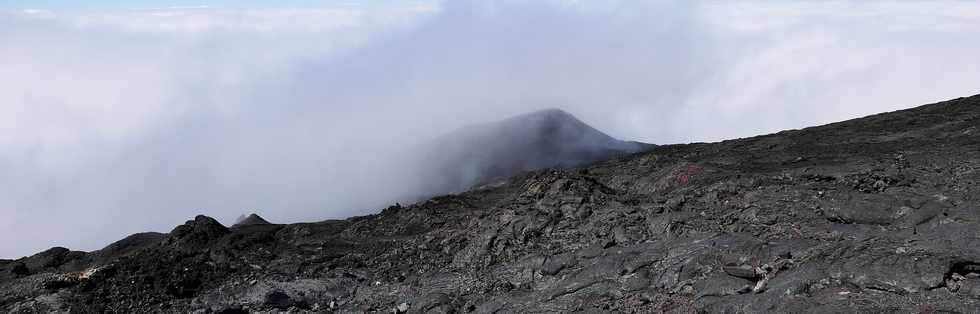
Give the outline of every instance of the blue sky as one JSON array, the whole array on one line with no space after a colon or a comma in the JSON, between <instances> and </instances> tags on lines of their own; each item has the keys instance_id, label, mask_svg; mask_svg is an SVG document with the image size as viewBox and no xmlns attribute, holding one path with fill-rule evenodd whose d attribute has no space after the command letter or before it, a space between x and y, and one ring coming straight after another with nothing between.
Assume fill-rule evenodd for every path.
<instances>
[{"instance_id":1,"label":"blue sky","mask_svg":"<svg viewBox=\"0 0 980 314\"><path fill-rule=\"evenodd\" d=\"M381 6L403 3L433 2L411 0L407 1L389 0L348 1L340 0L278 0L274 1L264 0L170 0L164 1L142 0L5 0L0 0L0 8L13 9L137 9L205 6L219 8L308 8L346 6L358 6L362 7Z\"/></svg>"}]
</instances>

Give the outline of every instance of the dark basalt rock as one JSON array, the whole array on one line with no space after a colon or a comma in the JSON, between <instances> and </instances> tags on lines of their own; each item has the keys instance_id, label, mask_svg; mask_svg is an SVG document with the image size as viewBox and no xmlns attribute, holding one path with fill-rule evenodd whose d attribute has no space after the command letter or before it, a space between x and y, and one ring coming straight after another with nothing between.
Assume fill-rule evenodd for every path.
<instances>
[{"instance_id":1,"label":"dark basalt rock","mask_svg":"<svg viewBox=\"0 0 980 314\"><path fill-rule=\"evenodd\" d=\"M404 206L392 206L375 215L319 222L282 225L255 223L226 228L210 217L199 216L165 235L151 234L133 236L90 254L58 248L14 261L0 261L0 313L68 312L73 313L324 313L398 312L441 313L550 313L567 312L654 313L976 313L980 307L980 126L980 95L828 125L724 142L661 146L576 168L524 172L494 185Z\"/></svg>"},{"instance_id":2,"label":"dark basalt rock","mask_svg":"<svg viewBox=\"0 0 980 314\"><path fill-rule=\"evenodd\" d=\"M268 293L265 296L263 304L270 307L280 309L287 309L293 306L295 303L287 294L281 291L276 290Z\"/></svg>"},{"instance_id":3,"label":"dark basalt rock","mask_svg":"<svg viewBox=\"0 0 980 314\"><path fill-rule=\"evenodd\" d=\"M71 252L69 249L61 247L55 247L34 255L28 258L25 262L29 269L39 270L47 268L55 268L67 262L68 257Z\"/></svg>"},{"instance_id":4,"label":"dark basalt rock","mask_svg":"<svg viewBox=\"0 0 980 314\"><path fill-rule=\"evenodd\" d=\"M139 233L131 235L119 241L113 243L96 252L101 255L109 257L117 257L126 253L137 251L141 249L158 243L165 239L167 235L165 234L153 232L148 232L144 233Z\"/></svg>"},{"instance_id":5,"label":"dark basalt rock","mask_svg":"<svg viewBox=\"0 0 980 314\"><path fill-rule=\"evenodd\" d=\"M229 230L214 219L203 215L197 215L194 220L187 221L186 223L177 227L170 232L167 241L172 246L181 250L191 251L207 249L212 242L216 241L229 233Z\"/></svg>"},{"instance_id":6,"label":"dark basalt rock","mask_svg":"<svg viewBox=\"0 0 980 314\"><path fill-rule=\"evenodd\" d=\"M236 307L223 308L216 311L213 313L220 314L248 314L248 312L244 310L243 310L240 306Z\"/></svg>"},{"instance_id":7,"label":"dark basalt rock","mask_svg":"<svg viewBox=\"0 0 980 314\"><path fill-rule=\"evenodd\" d=\"M11 274L16 275L22 276L29 275L30 271L28 267L22 262L14 262L7 266L7 268Z\"/></svg>"}]
</instances>

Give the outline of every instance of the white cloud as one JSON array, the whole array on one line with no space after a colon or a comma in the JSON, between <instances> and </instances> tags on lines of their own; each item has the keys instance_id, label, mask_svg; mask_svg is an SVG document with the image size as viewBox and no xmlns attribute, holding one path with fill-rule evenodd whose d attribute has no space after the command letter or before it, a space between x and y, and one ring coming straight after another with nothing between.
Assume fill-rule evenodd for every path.
<instances>
[{"instance_id":1,"label":"white cloud","mask_svg":"<svg viewBox=\"0 0 980 314\"><path fill-rule=\"evenodd\" d=\"M94 12L86 11L41 11L7 12L0 15L0 98L0 183L0 212L14 228L0 228L0 237L7 239L0 247L0 256L26 254L54 244L86 249L94 249L125 233L151 229L162 230L192 212L206 210L205 195L183 190L184 181L202 180L209 185L200 192L219 192L225 182L208 181L209 172L221 173L222 160L236 157L198 155L192 139L168 139L172 129L193 127L194 119L230 119L229 128L246 127L233 121L249 107L276 107L281 103L250 104L248 88L262 88L256 81L274 80L307 61L328 59L361 45L368 37L409 30L416 21L434 11L416 6L403 8L389 7L365 12L354 8L305 10L237 10L195 9ZM201 131L234 137L217 126ZM194 169L180 167L198 167L202 173L191 173ZM195 194L181 200L181 193ZM226 171L243 171L244 166ZM242 204L241 211L253 204Z\"/></svg>"},{"instance_id":2,"label":"white cloud","mask_svg":"<svg viewBox=\"0 0 980 314\"><path fill-rule=\"evenodd\" d=\"M704 18L718 34L718 49L725 52L723 66L702 93L686 101L685 112L674 126L675 134L685 134L680 140L718 140L734 136L745 136L830 122L978 93L980 63L970 57L980 46L968 39L980 33L980 5L973 3L910 3L848 2L763 3L737 4L736 9L720 4L706 6ZM691 130L688 121L709 121L726 127Z\"/></svg>"},{"instance_id":3,"label":"white cloud","mask_svg":"<svg viewBox=\"0 0 980 314\"><path fill-rule=\"evenodd\" d=\"M416 142L471 122L487 121L544 107L559 106L617 137L658 143L715 140L795 128L977 93L980 45L972 43L980 31L980 5L970 3L794 2L705 3L616 1L596 2L555 0L550 2L478 1L379 7L342 6L305 10L200 8L96 11L17 11L0 13L0 170L0 252L0 256L24 255L55 245L92 250L129 233L150 230L164 231L199 212L227 220L259 207L269 219L285 222L360 214L413 192L400 161Z\"/></svg>"},{"instance_id":4,"label":"white cloud","mask_svg":"<svg viewBox=\"0 0 980 314\"><path fill-rule=\"evenodd\" d=\"M26 20L17 15L3 17L1 31L0 85L5 87L0 96L0 145L0 151L23 151L37 149L48 152L43 158L66 158L66 151L93 139L115 141L140 134L155 121L170 118L194 107L207 106L234 107L218 98L235 97L236 89L249 80L285 70L294 63L313 58L322 58L345 48L354 47L374 32L411 22L408 18L426 12L412 6L401 12L392 7L383 12L363 12L355 9L319 10L244 11L232 10L157 10L55 13L43 10L44 20ZM207 89L202 99L185 99L194 89ZM29 10L29 15L39 15L38 10Z\"/></svg>"}]
</instances>

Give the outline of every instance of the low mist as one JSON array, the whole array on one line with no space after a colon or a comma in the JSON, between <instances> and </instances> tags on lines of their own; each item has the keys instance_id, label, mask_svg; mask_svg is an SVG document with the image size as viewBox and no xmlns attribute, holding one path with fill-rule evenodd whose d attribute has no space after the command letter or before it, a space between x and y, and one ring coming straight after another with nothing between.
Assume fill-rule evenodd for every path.
<instances>
[{"instance_id":1,"label":"low mist","mask_svg":"<svg viewBox=\"0 0 980 314\"><path fill-rule=\"evenodd\" d=\"M275 223L321 220L373 213L408 196L457 191L483 179L457 173L418 183L431 165L416 162L449 137L468 144L479 126L547 108L559 108L609 136L580 145L602 150L615 139L660 144L728 139L820 124L978 93L980 4L808 2L782 4L669 1L616 1L599 3L555 0L410 2L381 5L340 5L298 9L243 9L217 8L106 10L0 9L0 200L0 258L23 257L53 246L93 251L136 231L166 231L199 213L230 224L240 215L255 212ZM512 132L485 147L527 147ZM508 171L533 168L541 158L508 166Z\"/></svg>"},{"instance_id":2,"label":"low mist","mask_svg":"<svg viewBox=\"0 0 980 314\"><path fill-rule=\"evenodd\" d=\"M415 163L408 165L417 181L413 184L422 198L465 191L480 185L491 184L523 172L552 167L572 167L626 155L652 148L650 144L617 140L586 124L570 114L559 109L551 108L521 115L497 122L472 125L456 130L417 147L421 153L415 155Z\"/></svg>"}]
</instances>

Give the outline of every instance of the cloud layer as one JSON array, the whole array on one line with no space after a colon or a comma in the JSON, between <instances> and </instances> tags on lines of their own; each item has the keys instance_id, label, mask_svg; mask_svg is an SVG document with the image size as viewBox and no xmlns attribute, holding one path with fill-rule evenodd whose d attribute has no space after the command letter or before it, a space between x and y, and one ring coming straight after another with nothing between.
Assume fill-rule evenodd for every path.
<instances>
[{"instance_id":1,"label":"cloud layer","mask_svg":"<svg viewBox=\"0 0 980 314\"><path fill-rule=\"evenodd\" d=\"M7 11L0 18L0 156L0 258L26 255L56 245L91 251L135 231L164 231L199 212L228 221L243 213L256 210L275 223L313 220L367 213L414 191L404 161L418 143L471 123L491 121L547 107L560 107L617 138L659 143L720 140L824 123L976 93L980 88L980 42L980 4L896 4L837 2L797 3L582 2L456 1L437 5L397 5L367 8L347 7L294 10L185 9L129 11Z\"/></svg>"}]
</instances>

